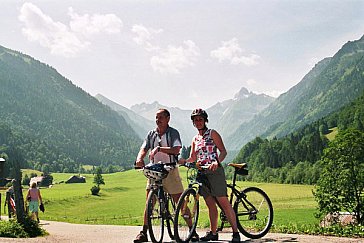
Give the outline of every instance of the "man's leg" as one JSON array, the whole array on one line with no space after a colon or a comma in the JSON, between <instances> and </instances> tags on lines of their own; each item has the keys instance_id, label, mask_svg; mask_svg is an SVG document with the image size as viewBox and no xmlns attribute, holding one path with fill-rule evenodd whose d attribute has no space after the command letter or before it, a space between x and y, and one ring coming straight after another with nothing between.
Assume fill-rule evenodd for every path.
<instances>
[{"instance_id":1,"label":"man's leg","mask_svg":"<svg viewBox=\"0 0 364 243\"><path fill-rule=\"evenodd\" d=\"M142 230L136 237L134 241L134 243L136 243L147 242L148 240L147 233L148 229L147 212L147 199L144 207L143 222L143 226ZM151 190L147 189L146 194L146 199L148 198L149 192Z\"/></svg>"}]
</instances>

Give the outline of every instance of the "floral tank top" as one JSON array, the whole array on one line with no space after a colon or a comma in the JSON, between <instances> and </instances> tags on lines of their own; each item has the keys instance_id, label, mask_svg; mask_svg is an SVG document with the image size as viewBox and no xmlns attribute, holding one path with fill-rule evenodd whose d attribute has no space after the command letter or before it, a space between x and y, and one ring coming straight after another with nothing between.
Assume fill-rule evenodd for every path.
<instances>
[{"instance_id":1,"label":"floral tank top","mask_svg":"<svg viewBox=\"0 0 364 243\"><path fill-rule=\"evenodd\" d=\"M195 150L197 154L197 162L200 162L202 166L203 165L211 164L213 162L218 160L217 146L215 144L211 136L211 129L208 129L203 135L202 137L200 136L194 138L195 148Z\"/></svg>"}]
</instances>

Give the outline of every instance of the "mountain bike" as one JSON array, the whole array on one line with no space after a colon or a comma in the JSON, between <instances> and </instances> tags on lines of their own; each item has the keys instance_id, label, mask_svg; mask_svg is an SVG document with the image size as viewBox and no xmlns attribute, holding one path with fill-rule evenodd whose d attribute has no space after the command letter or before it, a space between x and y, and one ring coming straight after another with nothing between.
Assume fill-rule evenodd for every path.
<instances>
[{"instance_id":1,"label":"mountain bike","mask_svg":"<svg viewBox=\"0 0 364 243\"><path fill-rule=\"evenodd\" d=\"M234 167L234 174L232 183L227 185L229 193L229 200L232 205L236 215L238 230L245 236L252 239L257 239L262 237L267 234L271 227L273 220L273 206L267 194L262 190L256 187L249 187L239 191L236 182L237 175L248 175L247 165L245 163L241 164L230 164L227 165ZM201 171L203 168L197 168L195 163L186 163L185 167L188 167L187 178L189 182L189 186L182 194L177 205L174 222L174 234L176 242L189 242L195 231L197 226L199 214L199 207L200 189L202 185L209 186ZM221 224L217 231L222 230L227 222L227 218L221 209L220 217ZM185 220L186 217L190 217L192 221L192 227L187 226Z\"/></svg>"},{"instance_id":2,"label":"mountain bike","mask_svg":"<svg viewBox=\"0 0 364 243\"><path fill-rule=\"evenodd\" d=\"M167 230L169 235L171 239L174 239L173 225L174 215L176 205L171 196L171 195L164 191L162 183L162 180L167 177L168 173L168 168L177 164L175 163L170 163L166 164L149 164L142 168L144 174L150 181L150 185L151 187L147 198L146 209L147 218L148 224L148 231L151 239L153 243L158 243L162 242L164 234L164 225L166 221Z\"/></svg>"}]
</instances>

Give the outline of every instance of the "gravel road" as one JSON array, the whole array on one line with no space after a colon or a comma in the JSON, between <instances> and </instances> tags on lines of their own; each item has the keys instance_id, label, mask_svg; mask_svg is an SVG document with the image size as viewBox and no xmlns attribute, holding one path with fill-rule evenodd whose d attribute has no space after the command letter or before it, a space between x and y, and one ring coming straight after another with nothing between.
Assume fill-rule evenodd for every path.
<instances>
[{"instance_id":1,"label":"gravel road","mask_svg":"<svg viewBox=\"0 0 364 243\"><path fill-rule=\"evenodd\" d=\"M142 227L138 226L124 226L102 225L84 225L50 221L45 221L41 220L41 225L49 234L48 236L28 239L22 239L0 238L0 242L4 243L25 242L50 243L56 242L99 243L116 243L133 242L133 240ZM338 242L347 243L351 242L360 243L358 242L364 243L364 239L346 238L315 236L291 234L280 234L270 233L261 239L255 240L251 240L242 236L242 242L266 243L267 242L284 243L288 242L319 243L334 243ZM220 240L214 242L229 242L231 239L231 232L224 232L219 234ZM164 242L174 242L169 239L168 235L164 237ZM206 231L198 231L199 235L204 235Z\"/></svg>"}]
</instances>

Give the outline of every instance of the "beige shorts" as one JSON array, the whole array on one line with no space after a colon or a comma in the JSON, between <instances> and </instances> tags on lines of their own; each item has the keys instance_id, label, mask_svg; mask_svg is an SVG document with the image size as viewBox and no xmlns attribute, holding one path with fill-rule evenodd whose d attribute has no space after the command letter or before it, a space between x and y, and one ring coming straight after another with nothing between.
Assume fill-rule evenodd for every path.
<instances>
[{"instance_id":1,"label":"beige shorts","mask_svg":"<svg viewBox=\"0 0 364 243\"><path fill-rule=\"evenodd\" d=\"M163 178L163 187L165 191L172 195L175 194L179 194L183 192L184 190L182 183L182 180L180 176L178 167L176 168L171 170L168 175L164 180ZM150 181L148 178L146 188L147 190L150 189Z\"/></svg>"}]
</instances>

